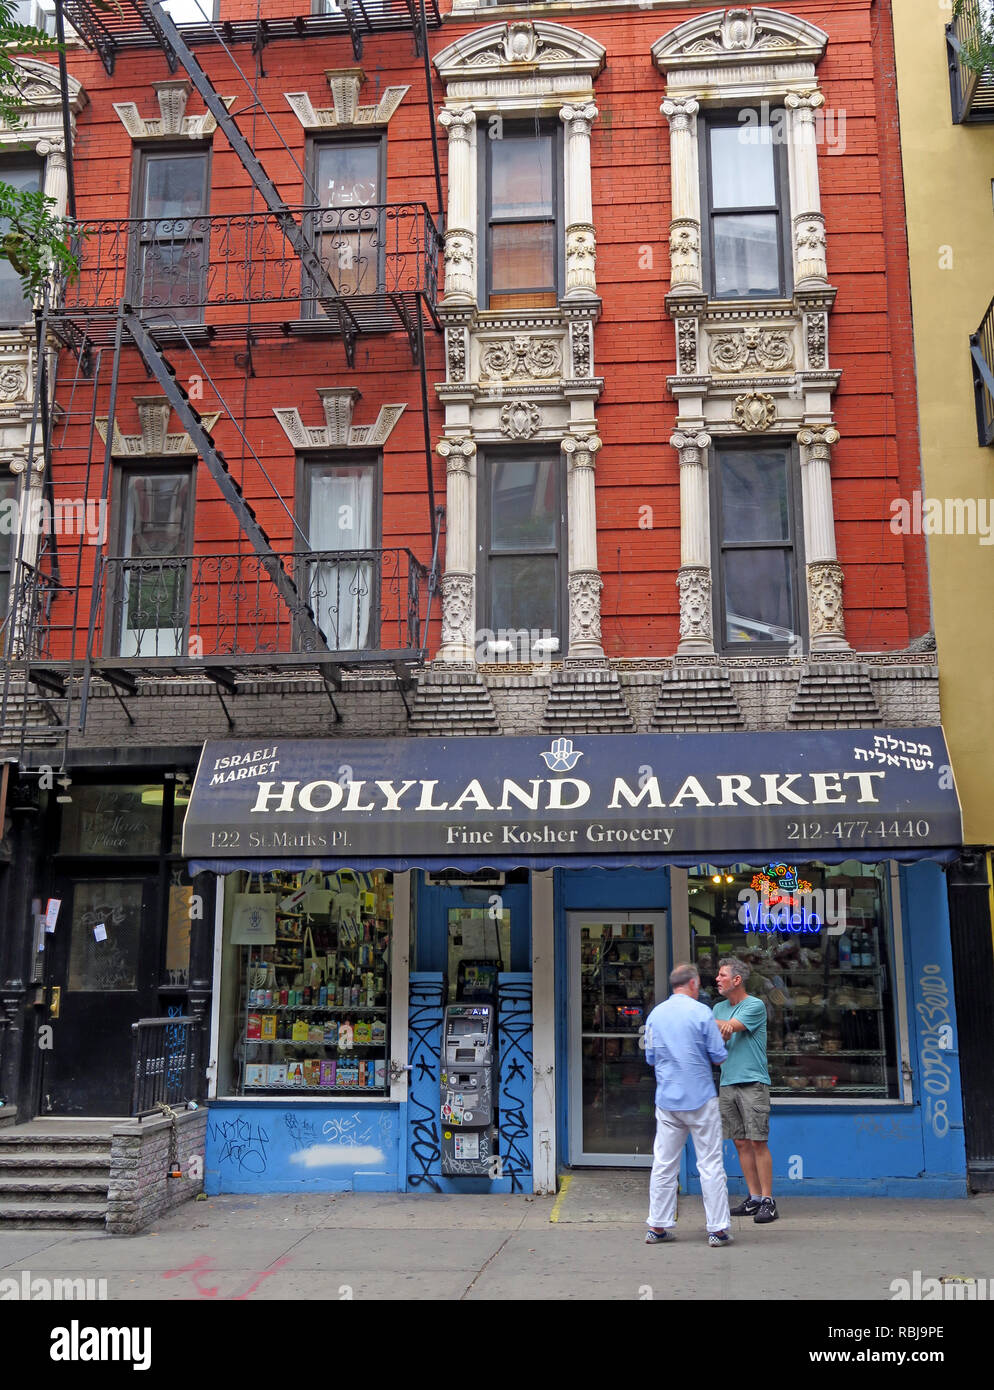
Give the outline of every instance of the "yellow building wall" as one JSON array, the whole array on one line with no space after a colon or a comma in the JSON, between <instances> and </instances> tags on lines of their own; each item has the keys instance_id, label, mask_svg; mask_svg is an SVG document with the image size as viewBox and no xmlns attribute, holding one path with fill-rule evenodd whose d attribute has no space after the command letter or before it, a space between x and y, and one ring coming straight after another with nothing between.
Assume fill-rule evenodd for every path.
<instances>
[{"instance_id":1,"label":"yellow building wall","mask_svg":"<svg viewBox=\"0 0 994 1390\"><path fill-rule=\"evenodd\" d=\"M895 0L894 14L902 152L906 198L925 498L985 499L994 512L994 449L978 446L969 341L994 295L994 124L952 124L944 29L952 14L936 0ZM981 535L942 535L928 538L929 566L939 664L942 715L963 810L966 843L994 844L994 545L981 543Z\"/></svg>"}]
</instances>

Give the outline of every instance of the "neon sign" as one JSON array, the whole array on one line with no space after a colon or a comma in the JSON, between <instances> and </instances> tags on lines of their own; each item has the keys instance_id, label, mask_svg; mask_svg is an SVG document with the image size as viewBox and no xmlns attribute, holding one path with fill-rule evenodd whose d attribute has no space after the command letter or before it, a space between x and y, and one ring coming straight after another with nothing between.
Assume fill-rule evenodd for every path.
<instances>
[{"instance_id":1,"label":"neon sign","mask_svg":"<svg viewBox=\"0 0 994 1390\"><path fill-rule=\"evenodd\" d=\"M823 925L822 916L815 910L816 902L811 883L798 877L796 867L782 863L768 864L763 871L754 875L749 889L742 890L738 895L740 904L738 919L747 932L791 932L820 933Z\"/></svg>"}]
</instances>

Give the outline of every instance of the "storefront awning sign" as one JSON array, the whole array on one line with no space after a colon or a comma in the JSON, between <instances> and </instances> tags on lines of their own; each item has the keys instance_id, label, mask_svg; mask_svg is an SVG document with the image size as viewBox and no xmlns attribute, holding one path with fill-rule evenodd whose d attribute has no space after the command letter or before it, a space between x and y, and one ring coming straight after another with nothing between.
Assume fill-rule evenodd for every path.
<instances>
[{"instance_id":1,"label":"storefront awning sign","mask_svg":"<svg viewBox=\"0 0 994 1390\"><path fill-rule=\"evenodd\" d=\"M331 864L374 861L386 867L463 867L528 865L748 861L787 854L794 860L948 858L962 840L960 811L942 730L936 728L696 735L598 735L429 739L213 741L204 746L185 821L182 851L187 857L220 869L290 860Z\"/></svg>"}]
</instances>

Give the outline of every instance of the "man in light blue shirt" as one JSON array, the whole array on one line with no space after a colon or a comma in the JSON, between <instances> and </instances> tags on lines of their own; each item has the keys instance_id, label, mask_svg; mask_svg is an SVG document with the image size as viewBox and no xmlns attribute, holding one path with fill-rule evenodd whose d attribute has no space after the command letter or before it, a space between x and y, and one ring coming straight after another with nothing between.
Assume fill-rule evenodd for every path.
<instances>
[{"instance_id":1,"label":"man in light blue shirt","mask_svg":"<svg viewBox=\"0 0 994 1390\"><path fill-rule=\"evenodd\" d=\"M655 1244L671 1240L670 1230L676 1223L677 1190L680 1156L689 1133L693 1139L704 1204L709 1246L720 1247L732 1243L726 1179L723 1162L721 1117L711 1067L724 1062L728 1055L710 1008L699 1002L700 978L695 966L681 963L670 974L671 997L650 1012L645 1028L646 1061L655 1069L657 1083L655 1097L656 1131L653 1166L650 1179L650 1205L646 1243Z\"/></svg>"}]
</instances>

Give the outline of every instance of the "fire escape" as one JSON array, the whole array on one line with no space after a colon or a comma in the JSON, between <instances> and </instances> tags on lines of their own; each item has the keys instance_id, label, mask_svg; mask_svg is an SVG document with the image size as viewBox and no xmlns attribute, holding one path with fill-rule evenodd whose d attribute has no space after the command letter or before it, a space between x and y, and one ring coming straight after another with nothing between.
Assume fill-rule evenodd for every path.
<instances>
[{"instance_id":1,"label":"fire escape","mask_svg":"<svg viewBox=\"0 0 994 1390\"><path fill-rule=\"evenodd\" d=\"M36 545L22 543L12 569L12 601L4 631L4 678L0 741L23 764L64 764L72 730L84 731L93 677L107 681L128 716L142 676L197 675L212 682L231 727L234 721L224 697L238 694L237 677L301 669L321 677L336 721L341 718L335 699L345 669L379 667L393 672L405 706L415 667L424 660L438 563L439 517L433 490L425 349L426 330L440 331L436 312L441 192L426 31L441 24L436 0L344 0L327 15L176 26L157 0L64 0L65 17L112 74L118 54L160 47L172 72L181 67L247 172L264 206L255 210L153 222L131 219L74 221L81 273L55 293L39 318L39 347L48 340L68 350L60 355L39 351L32 447L36 436L45 462L40 507L74 509L78 534L68 546L56 523ZM212 346L240 348L235 363L253 376L252 348L267 341L339 340L347 367L355 369L357 343L369 335L404 332L420 379L431 561L424 564L407 548L315 552L248 438L245 425L211 377L205 359ZM435 178L436 218L424 202L345 207L288 206L194 53L195 45L222 45L260 109L256 87L237 65L229 45L250 42L259 72L267 44L278 39L349 36L357 60L367 35L411 29L424 67ZM109 552L105 523L110 501L122 357L133 348L165 399L237 522L238 539L221 552L134 559ZM294 539L280 554L211 433L220 417L238 436L243 469L252 460L256 501L263 478L276 514L283 513ZM211 411L196 409L168 354L180 350L195 364L199 399L210 399ZM100 381L110 375L106 418L98 415ZM54 496L52 465L58 459L60 493L76 488L75 500ZM76 216L70 163L70 216Z\"/></svg>"}]
</instances>

